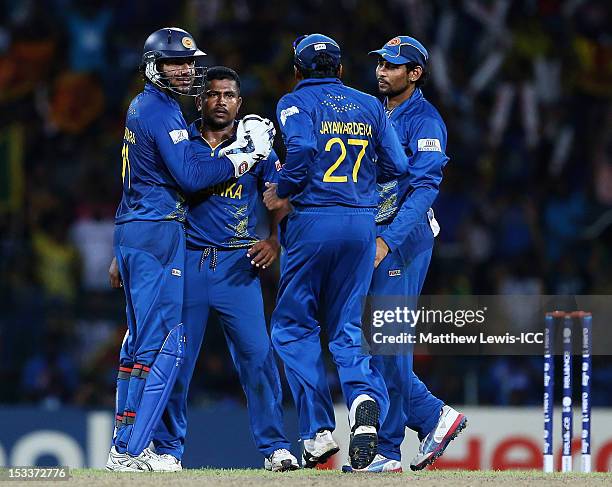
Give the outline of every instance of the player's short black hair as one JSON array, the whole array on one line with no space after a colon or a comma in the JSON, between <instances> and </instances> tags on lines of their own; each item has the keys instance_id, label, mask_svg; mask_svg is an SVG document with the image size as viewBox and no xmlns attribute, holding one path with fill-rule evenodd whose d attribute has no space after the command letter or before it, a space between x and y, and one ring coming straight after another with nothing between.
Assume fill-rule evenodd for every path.
<instances>
[{"instance_id":1,"label":"player's short black hair","mask_svg":"<svg viewBox=\"0 0 612 487\"><path fill-rule=\"evenodd\" d=\"M315 66L313 69L304 69L296 65L297 68L304 78L328 78L339 77L339 71L340 65L337 60L328 54L323 52L319 53L312 59Z\"/></svg>"},{"instance_id":2,"label":"player's short black hair","mask_svg":"<svg viewBox=\"0 0 612 487\"><path fill-rule=\"evenodd\" d=\"M226 79L235 81L238 90L238 94L240 94L241 85L239 76L236 71L230 68L223 66L214 66L207 69L206 74L205 90L208 90L210 86L210 82L213 80L224 80Z\"/></svg>"},{"instance_id":3,"label":"player's short black hair","mask_svg":"<svg viewBox=\"0 0 612 487\"><path fill-rule=\"evenodd\" d=\"M422 69L422 73L419 79L415 83L415 87L419 88L426 84L429 77L429 73L428 69L424 66L416 62L411 62L406 64L405 64L407 72L408 72L414 69L418 66L421 66Z\"/></svg>"}]
</instances>

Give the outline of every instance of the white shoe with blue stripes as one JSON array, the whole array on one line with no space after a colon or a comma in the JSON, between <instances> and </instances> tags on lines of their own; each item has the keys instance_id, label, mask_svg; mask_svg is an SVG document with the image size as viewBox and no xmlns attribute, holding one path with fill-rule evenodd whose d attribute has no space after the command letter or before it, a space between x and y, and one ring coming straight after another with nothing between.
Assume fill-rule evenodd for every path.
<instances>
[{"instance_id":1,"label":"white shoe with blue stripes","mask_svg":"<svg viewBox=\"0 0 612 487\"><path fill-rule=\"evenodd\" d=\"M359 473L363 472L368 473L402 473L402 467L400 461L387 458L380 454L377 454L372 462L366 467L362 469L353 469L350 464L343 465L342 471L346 473Z\"/></svg>"},{"instance_id":2,"label":"white shoe with blue stripes","mask_svg":"<svg viewBox=\"0 0 612 487\"><path fill-rule=\"evenodd\" d=\"M421 470L432 463L443 454L448 445L467 425L467 419L465 415L445 405L441 411L439 420L435 427L420 443L418 454L411 462L410 467L413 471Z\"/></svg>"},{"instance_id":3,"label":"white shoe with blue stripes","mask_svg":"<svg viewBox=\"0 0 612 487\"><path fill-rule=\"evenodd\" d=\"M157 455L147 448L140 455L136 456L129 455L128 453L121 453L116 450L115 445L110 450L105 469L116 472L148 472L165 471Z\"/></svg>"}]
</instances>

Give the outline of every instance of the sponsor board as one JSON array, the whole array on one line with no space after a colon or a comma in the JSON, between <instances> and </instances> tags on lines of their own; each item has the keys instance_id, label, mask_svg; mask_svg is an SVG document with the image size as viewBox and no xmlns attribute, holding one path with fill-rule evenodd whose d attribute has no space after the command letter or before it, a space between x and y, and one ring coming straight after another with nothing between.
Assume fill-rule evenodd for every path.
<instances>
[{"instance_id":1,"label":"sponsor board","mask_svg":"<svg viewBox=\"0 0 612 487\"><path fill-rule=\"evenodd\" d=\"M469 407L465 408L456 406L468 419L467 428L451 443L442 457L437 460L431 468L441 469L484 470L534 469L541 470L543 462L543 409L535 407ZM612 409L594 408L592 412L592 463L593 471L612 471ZM339 468L348 457L348 441L349 431L347 422L348 412L344 406L336 406L336 416L337 426L334 436L342 449L325 468ZM574 457L573 467L576 472L580 470L581 425L581 408L574 408L572 452ZM407 430L405 440L402 445L402 464L405 471L409 470L409 465L418 450L419 443L415 432ZM553 423L555 462L555 470L560 470L561 458L561 407L556 406Z\"/></svg>"},{"instance_id":2,"label":"sponsor board","mask_svg":"<svg viewBox=\"0 0 612 487\"><path fill-rule=\"evenodd\" d=\"M75 408L50 411L33 408L0 408L3 419L3 429L0 438L0 467L19 465L55 466L64 465L74 468L91 467L102 468L106 461L114 424L112 411L87 411ZM542 468L543 414L540 408L518 408L456 407L468 416L468 427L448 447L445 453L433 466L438 469L494 470ZM230 468L261 468L263 459L253 444L246 408L220 404L206 408L194 408L189 411L190 427L185 446L184 466L188 468L207 467ZM594 471L612 471L612 409L593 408L592 417L592 462ZM339 405L335 408L337 425L334 435L342 450L326 464L324 468L340 468L347 458L349 432L346 406ZM402 462L405 470L409 470L409 463L419 448L416 433L408 431L402 447ZM293 441L292 450L296 455L300 453L297 441L297 419L293 410L288 410L285 415L286 435ZM573 450L575 471L580 467L580 409L575 409ZM556 470L560 464L561 441L560 408L556 409L554 419L554 448Z\"/></svg>"}]
</instances>

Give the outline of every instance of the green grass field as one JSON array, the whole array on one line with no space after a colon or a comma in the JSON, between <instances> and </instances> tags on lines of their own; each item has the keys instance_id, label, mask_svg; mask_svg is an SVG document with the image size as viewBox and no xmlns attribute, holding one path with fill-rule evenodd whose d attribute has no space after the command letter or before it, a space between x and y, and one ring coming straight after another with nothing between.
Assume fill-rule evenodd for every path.
<instances>
[{"instance_id":1,"label":"green grass field","mask_svg":"<svg viewBox=\"0 0 612 487\"><path fill-rule=\"evenodd\" d=\"M441 486L463 486L486 485L495 486L499 485L548 486L565 485L588 486L612 486L612 473L572 474L546 474L536 471L480 471L476 472L456 471L425 471L417 473L409 472L402 474L344 474L338 471L314 470L303 470L281 473L273 473L260 470L227 470L217 469L185 470L179 473L133 474L121 474L92 469L73 470L69 484L90 487L115 486L148 487L167 487L183 485L197 487L220 486L278 487L355 486L404 486L410 482L416 482L418 487Z\"/></svg>"}]
</instances>

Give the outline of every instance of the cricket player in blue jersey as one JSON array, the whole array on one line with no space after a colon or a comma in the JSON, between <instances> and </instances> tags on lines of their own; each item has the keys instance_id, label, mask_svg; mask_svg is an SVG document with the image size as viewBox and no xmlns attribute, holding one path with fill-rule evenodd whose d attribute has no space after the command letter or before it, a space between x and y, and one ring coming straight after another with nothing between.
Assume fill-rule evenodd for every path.
<instances>
[{"instance_id":1,"label":"cricket player in blue jersey","mask_svg":"<svg viewBox=\"0 0 612 487\"><path fill-rule=\"evenodd\" d=\"M282 239L286 253L281 276L277 304L272 317L272 343L285 364L287 378L298 410L300 435L304 445L304 465L311 468L339 450L330 432L335 428L334 411L326 377L319 336L320 326L325 327L329 338L329 348L336 365L348 409L351 432L349 454L352 466L359 469L369 465L377 452L377 430L387 411L388 396L380 373L371 367L370 356L361 352L361 307L374 269L376 189L377 171L391 179L408 171L407 161L397 137L377 98L345 86L340 79L342 72L340 46L332 39L319 33L298 38L294 44L294 61L297 84L292 92L282 97L277 106L277 116L287 150L286 160L277 185L270 185L263 198L269 209L289 197L294 210L283 223Z\"/></svg>"},{"instance_id":2,"label":"cricket player in blue jersey","mask_svg":"<svg viewBox=\"0 0 612 487\"><path fill-rule=\"evenodd\" d=\"M448 160L445 152L447 137L446 127L437 110L424 98L420 88L425 83L428 53L420 42L409 36L400 36L392 39L380 49L369 54L379 56L376 74L380 94L385 96L384 107L409 158L409 170L398 178L378 185L379 200L376 218L377 228L375 269L369 293L373 296L404 296L408 305L415 309L430 263L435 235L440 231L431 207L437 195L442 178L442 171ZM372 362L383 375L389 394L389 412L379 431L378 455L365 470L373 472L402 472L400 448L407 427L416 431L421 441L418 454L409 466L414 470L423 469L443 453L448 444L466 426L467 418L434 396L413 372L413 354L404 352L391 355L374 355ZM346 465L343 470L352 470Z\"/></svg>"},{"instance_id":3,"label":"cricket player in blue jersey","mask_svg":"<svg viewBox=\"0 0 612 487\"><path fill-rule=\"evenodd\" d=\"M156 453L179 466L183 452L187 421L186 408L188 389L203 339L209 314L213 309L217 312L235 365L246 396L252 433L257 447L264 456L266 469L276 471L293 470L299 468L296 458L289 452L290 444L283 432L282 391L274 354L267 331L260 280L258 275L259 269L268 267L277 257L280 250L277 235L278 222L287 212L285 208L270 212L270 237L262 239L256 235L256 206L267 182L276 183L281 165L273 150L269 157L259 162L250 172L239 178L233 178L194 195L188 199L189 208L186 216L187 246L184 274L185 284L183 311L183 322L186 338L184 362L161 422L153 437ZM212 67L207 70L205 93L198 99L202 118L189 126L189 137L196 146L196 154L215 154L236 140L236 117L242 103L239 75L227 67Z\"/></svg>"},{"instance_id":4,"label":"cricket player in blue jersey","mask_svg":"<svg viewBox=\"0 0 612 487\"><path fill-rule=\"evenodd\" d=\"M126 309L129 334L126 339L127 356L121 356L117 387L116 431L106 467L115 471L147 471L164 469L157 456L147 448L170 394L184 356L184 333L181 321L185 256L184 198L198 191L241 175L270 153L274 129L269 121L252 121L239 127L237 140L214 155L197 152L175 97L201 93L203 85L203 68L195 66L196 60L205 54L196 47L192 36L182 29L165 28L152 33L145 42L141 69L147 81L144 90L133 99L128 109L122 152L123 196L115 217L114 250L126 297Z\"/></svg>"}]
</instances>

